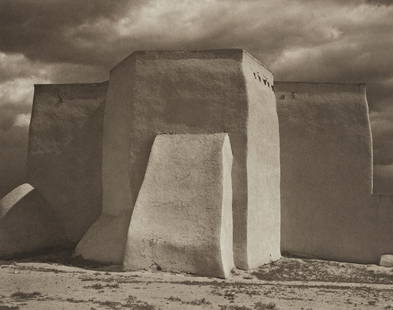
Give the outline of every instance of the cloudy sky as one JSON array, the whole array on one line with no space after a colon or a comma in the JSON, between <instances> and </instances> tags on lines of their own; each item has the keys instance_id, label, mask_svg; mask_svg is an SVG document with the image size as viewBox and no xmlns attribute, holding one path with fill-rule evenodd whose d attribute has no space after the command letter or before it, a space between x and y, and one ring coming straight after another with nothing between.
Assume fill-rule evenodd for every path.
<instances>
[{"instance_id":1,"label":"cloudy sky","mask_svg":"<svg viewBox=\"0 0 393 310\"><path fill-rule=\"evenodd\" d=\"M32 99L33 83L93 82L106 80L108 69L135 49L214 48L237 47L245 48L268 65L278 80L343 81L368 82L368 97L374 134L375 170L382 184L387 177L393 177L393 0L197 0L4 0L0 0L0 195L23 180L23 160L25 152Z\"/></svg>"}]
</instances>

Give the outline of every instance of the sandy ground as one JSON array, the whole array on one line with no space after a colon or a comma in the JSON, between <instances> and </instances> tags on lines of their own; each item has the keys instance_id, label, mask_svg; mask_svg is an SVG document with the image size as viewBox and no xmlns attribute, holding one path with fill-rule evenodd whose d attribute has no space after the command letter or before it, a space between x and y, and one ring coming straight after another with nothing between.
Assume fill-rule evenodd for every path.
<instances>
[{"instance_id":1,"label":"sandy ground","mask_svg":"<svg viewBox=\"0 0 393 310\"><path fill-rule=\"evenodd\" d=\"M283 258L279 261L250 272L235 270L232 277L227 280L199 277L182 274L171 274L158 271L134 272L121 272L118 266L110 266L106 267L82 264L62 258L58 255L51 257L38 257L14 261L0 261L0 310L33 309L85 309L89 310L100 309L135 309L142 310L165 309L217 309L221 310L276 309L378 309L393 310L393 269L374 265L363 265L291 258Z\"/></svg>"}]
</instances>

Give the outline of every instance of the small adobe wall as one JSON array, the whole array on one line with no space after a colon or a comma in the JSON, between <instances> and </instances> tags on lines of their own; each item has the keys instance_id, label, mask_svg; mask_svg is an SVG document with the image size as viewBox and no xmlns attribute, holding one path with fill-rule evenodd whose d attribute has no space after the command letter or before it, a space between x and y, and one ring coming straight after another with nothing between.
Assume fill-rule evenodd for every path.
<instances>
[{"instance_id":1,"label":"small adobe wall","mask_svg":"<svg viewBox=\"0 0 393 310\"><path fill-rule=\"evenodd\" d=\"M75 245L101 212L101 157L104 105L107 82L90 84L69 84L35 85L32 115L29 134L28 169L28 182L34 186L49 204L63 225L66 233L66 238L71 246Z\"/></svg>"},{"instance_id":2,"label":"small adobe wall","mask_svg":"<svg viewBox=\"0 0 393 310\"><path fill-rule=\"evenodd\" d=\"M377 263L381 254L393 251L393 207L381 204L381 198L372 195L372 142L365 85L359 84L276 82L275 86L280 128L281 170L281 201L282 219L281 230L282 242L281 247L283 252L295 255L361 263Z\"/></svg>"},{"instance_id":3,"label":"small adobe wall","mask_svg":"<svg viewBox=\"0 0 393 310\"><path fill-rule=\"evenodd\" d=\"M65 241L65 235L62 224L56 216L50 206L40 194L40 193L29 184L25 183L15 188L0 200L0 258L13 258L21 256L36 254L46 250L64 246Z\"/></svg>"}]
</instances>

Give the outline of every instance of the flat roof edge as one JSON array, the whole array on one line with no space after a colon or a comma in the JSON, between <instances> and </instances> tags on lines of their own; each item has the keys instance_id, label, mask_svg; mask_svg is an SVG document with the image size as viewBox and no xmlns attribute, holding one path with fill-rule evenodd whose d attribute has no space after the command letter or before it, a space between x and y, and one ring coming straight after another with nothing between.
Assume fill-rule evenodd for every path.
<instances>
[{"instance_id":1,"label":"flat roof edge","mask_svg":"<svg viewBox=\"0 0 393 310\"><path fill-rule=\"evenodd\" d=\"M270 69L263 63L258 59L246 50L241 48L227 48L225 49L180 49L158 50L136 50L131 53L125 57L113 66L110 71L112 72L113 70L123 63L132 58L141 57L145 57L148 59L156 59L162 57L165 59L182 59L182 55L185 58L189 57L192 58L192 56L209 59L210 57L212 58L217 57L238 59L240 61L245 54L252 59L271 73L272 73Z\"/></svg>"}]
</instances>

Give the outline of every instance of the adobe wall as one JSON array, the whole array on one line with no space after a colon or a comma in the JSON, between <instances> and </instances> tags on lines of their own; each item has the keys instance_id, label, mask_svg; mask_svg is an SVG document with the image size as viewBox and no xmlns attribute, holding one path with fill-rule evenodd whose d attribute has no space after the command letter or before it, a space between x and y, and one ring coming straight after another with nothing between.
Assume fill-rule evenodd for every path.
<instances>
[{"instance_id":1,"label":"adobe wall","mask_svg":"<svg viewBox=\"0 0 393 310\"><path fill-rule=\"evenodd\" d=\"M225 132L229 133L234 159L232 174L233 178L234 241L235 261L238 267L248 268L266 261L266 257L259 259L249 257L255 253L249 251L247 221L259 221L256 214L249 214L248 203L248 192L252 193L252 211L262 201L272 199L269 195L255 193L261 189L254 183L258 178L257 173L247 177L247 167L261 171L265 168L250 161L264 162L265 157L278 156L277 149L265 148L268 153L271 149L273 155L258 151L258 155L252 154L254 150L248 141L247 130L255 130L256 120L248 128L249 106L248 98L253 91L246 90L254 85L246 81L243 69L243 59L249 58L254 67L253 71L264 72L272 85L272 75L260 64L241 50L212 50L210 51L154 51L134 53L120 63L111 71L104 122L103 169L103 219L111 217L130 217L146 168L150 150L155 136L161 133L187 133L192 134ZM259 81L260 93L265 95L254 101L270 107L262 112L275 119L275 104L271 88ZM270 234L263 225L251 225L251 232L262 239ZM98 220L94 232L88 232L88 238L93 241L95 236L100 236ZM262 122L259 129L262 132L270 132ZM268 143L277 144L277 134ZM251 107L255 113L262 113L261 109ZM123 253L118 253L116 261L121 261ZM274 179L272 187L276 186L278 180ZM253 80L254 76L249 69L248 73ZM278 250L271 256L276 258ZM272 239L276 240L276 230ZM256 242L251 237L249 242ZM270 211L277 207L276 203ZM265 100L270 102L260 103Z\"/></svg>"},{"instance_id":2,"label":"adobe wall","mask_svg":"<svg viewBox=\"0 0 393 310\"><path fill-rule=\"evenodd\" d=\"M68 240L73 245L78 242L87 229L96 219L101 211L101 160L103 112L107 83L84 84L35 85L32 115L29 136L28 167L28 182L32 184L50 204L59 219L63 222Z\"/></svg>"},{"instance_id":3,"label":"adobe wall","mask_svg":"<svg viewBox=\"0 0 393 310\"><path fill-rule=\"evenodd\" d=\"M362 263L378 263L379 256L385 252L393 252L393 243L391 237L393 233L393 209L379 203L377 197L372 196L372 142L366 97L365 86L360 84L276 82L275 86L280 128L281 170L281 197L282 223L281 227L282 243L282 252L296 255Z\"/></svg>"},{"instance_id":4,"label":"adobe wall","mask_svg":"<svg viewBox=\"0 0 393 310\"><path fill-rule=\"evenodd\" d=\"M147 169L144 178L134 209L129 228L123 266L128 270L148 269L153 265L165 271L193 273L202 276L228 277L233 267L232 184L231 180L232 153L228 134L165 134L156 136L151 150Z\"/></svg>"}]
</instances>

